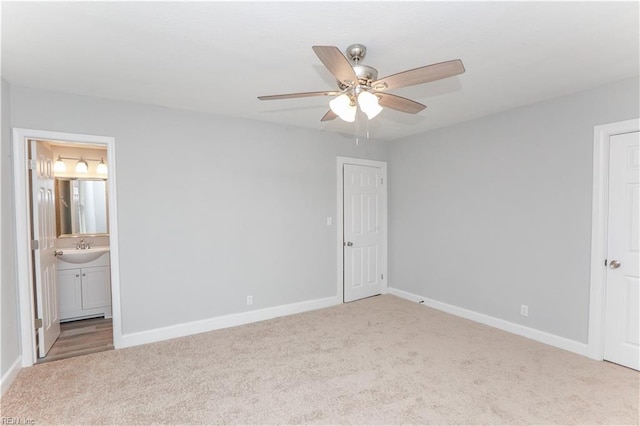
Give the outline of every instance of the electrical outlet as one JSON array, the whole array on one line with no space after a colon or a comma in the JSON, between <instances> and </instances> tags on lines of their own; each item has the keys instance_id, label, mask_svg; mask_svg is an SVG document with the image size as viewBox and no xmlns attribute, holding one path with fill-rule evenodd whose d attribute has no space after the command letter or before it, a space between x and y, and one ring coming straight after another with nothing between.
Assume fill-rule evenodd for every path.
<instances>
[{"instance_id":1,"label":"electrical outlet","mask_svg":"<svg viewBox=\"0 0 640 426\"><path fill-rule=\"evenodd\" d=\"M253 303L253 296L247 296L247 300L246 301L247 305L252 305Z\"/></svg>"},{"instance_id":2,"label":"electrical outlet","mask_svg":"<svg viewBox=\"0 0 640 426\"><path fill-rule=\"evenodd\" d=\"M328 217L327 216L326 221L327 226L331 226L332 224L332 217Z\"/></svg>"},{"instance_id":3,"label":"electrical outlet","mask_svg":"<svg viewBox=\"0 0 640 426\"><path fill-rule=\"evenodd\" d=\"M520 312L521 315L527 317L528 315L528 306L526 305L521 305Z\"/></svg>"}]
</instances>

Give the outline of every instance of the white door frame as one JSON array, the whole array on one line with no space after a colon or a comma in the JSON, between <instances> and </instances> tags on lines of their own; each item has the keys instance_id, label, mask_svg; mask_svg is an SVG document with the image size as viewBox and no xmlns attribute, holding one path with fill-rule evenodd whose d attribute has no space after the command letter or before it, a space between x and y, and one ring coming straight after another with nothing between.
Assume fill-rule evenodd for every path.
<instances>
[{"instance_id":1,"label":"white door frame","mask_svg":"<svg viewBox=\"0 0 640 426\"><path fill-rule=\"evenodd\" d=\"M589 318L588 347L588 356L593 359L603 360L604 352L604 317L606 290L606 269L604 262L607 257L607 248L608 234L607 230L608 212L608 186L610 137L615 135L640 131L640 119L633 119L594 127L593 180L592 213L591 264Z\"/></svg>"},{"instance_id":2,"label":"white door frame","mask_svg":"<svg viewBox=\"0 0 640 426\"><path fill-rule=\"evenodd\" d=\"M35 323L32 266L33 262L30 247L30 212L27 141L31 139L60 142L71 145L101 144L107 146L107 163L109 167L109 185L108 216L110 236L112 307L114 348L120 348L122 339L119 272L118 227L117 214L115 138L109 137L17 128L13 128L13 137L15 217L16 217L16 249L21 341L21 358L23 367L32 366L37 359L35 344Z\"/></svg>"},{"instance_id":3,"label":"white door frame","mask_svg":"<svg viewBox=\"0 0 640 426\"><path fill-rule=\"evenodd\" d=\"M344 259L343 255L344 229L344 208L343 197L344 185L343 166L346 164L368 166L380 168L384 182L382 189L382 216L381 220L382 226L382 271L384 277L382 280L382 294L386 294L388 287L388 230L387 177L387 163L383 161L370 160L338 156L337 159L337 213L336 217L337 239L337 296L344 304Z\"/></svg>"}]
</instances>

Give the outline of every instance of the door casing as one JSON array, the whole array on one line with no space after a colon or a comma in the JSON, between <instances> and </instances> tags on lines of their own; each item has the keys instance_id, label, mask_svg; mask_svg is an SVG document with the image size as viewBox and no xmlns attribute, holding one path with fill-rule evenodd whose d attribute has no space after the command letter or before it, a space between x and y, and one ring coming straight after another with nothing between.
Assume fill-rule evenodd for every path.
<instances>
[{"instance_id":1,"label":"door casing","mask_svg":"<svg viewBox=\"0 0 640 426\"><path fill-rule=\"evenodd\" d=\"M12 133L14 178L14 192L16 231L16 254L19 306L22 368L32 366L37 359L35 343L35 313L32 270L33 264L30 248L31 233L30 226L30 211L27 142L32 139L60 142L70 145L100 144L107 147L107 164L109 164L109 194L108 207L110 239L110 256L114 348L120 348L122 339L119 270L119 245L117 211L117 199L115 138L111 137L88 135L19 128L14 128Z\"/></svg>"},{"instance_id":2,"label":"door casing","mask_svg":"<svg viewBox=\"0 0 640 426\"><path fill-rule=\"evenodd\" d=\"M337 249L337 295L344 303L344 260L343 253L344 231L344 185L343 166L347 164L360 165L380 168L384 183L382 190L382 216L381 220L382 226L382 272L384 276L382 283L382 294L386 294L388 287L388 200L387 162L382 161L343 157L338 156L337 159L337 210L336 217L337 239L336 247Z\"/></svg>"},{"instance_id":3,"label":"door casing","mask_svg":"<svg viewBox=\"0 0 640 426\"><path fill-rule=\"evenodd\" d=\"M589 313L588 347L587 349L589 357L596 360L603 360L604 354L604 317L606 290L606 268L603 261L607 258L607 248L608 234L607 230L608 212L608 189L610 137L615 135L640 131L640 118L601 125L594 127L593 180L591 259L590 294Z\"/></svg>"}]
</instances>

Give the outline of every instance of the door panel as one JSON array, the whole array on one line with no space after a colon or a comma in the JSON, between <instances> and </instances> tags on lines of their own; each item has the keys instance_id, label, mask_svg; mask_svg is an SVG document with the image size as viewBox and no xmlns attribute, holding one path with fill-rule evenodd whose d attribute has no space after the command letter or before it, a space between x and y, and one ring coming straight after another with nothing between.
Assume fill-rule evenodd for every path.
<instances>
[{"instance_id":1,"label":"door panel","mask_svg":"<svg viewBox=\"0 0 640 426\"><path fill-rule=\"evenodd\" d=\"M383 191L382 172L380 168L367 166L345 164L343 169L344 219L344 301L348 302L379 294L382 289L382 281L383 261L382 257L383 231L381 220L382 216L382 199Z\"/></svg>"},{"instance_id":2,"label":"door panel","mask_svg":"<svg viewBox=\"0 0 640 426\"><path fill-rule=\"evenodd\" d=\"M42 326L38 330L38 339L39 357L44 357L60 334L60 327L55 252L55 210L53 164L53 152L40 142L31 141L31 159L35 160L35 166L31 170L33 239L38 241L39 248L33 251L37 314L38 318L42 319Z\"/></svg>"},{"instance_id":3,"label":"door panel","mask_svg":"<svg viewBox=\"0 0 640 426\"><path fill-rule=\"evenodd\" d=\"M610 140L609 203L608 238L608 260L605 307L604 359L638 370L640 367L640 325L639 257L640 178L640 132L612 136Z\"/></svg>"}]
</instances>

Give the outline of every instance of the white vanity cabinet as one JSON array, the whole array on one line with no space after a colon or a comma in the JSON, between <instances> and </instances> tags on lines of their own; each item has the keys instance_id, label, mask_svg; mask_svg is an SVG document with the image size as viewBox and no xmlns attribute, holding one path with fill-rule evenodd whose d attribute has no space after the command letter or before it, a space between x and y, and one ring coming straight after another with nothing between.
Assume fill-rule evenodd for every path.
<instances>
[{"instance_id":1,"label":"white vanity cabinet","mask_svg":"<svg viewBox=\"0 0 640 426\"><path fill-rule=\"evenodd\" d=\"M112 316L111 303L111 295L109 253L93 261L82 264L75 264L58 260L58 271L57 275L59 294L59 313L61 322L84 318L103 316L107 318Z\"/></svg>"}]
</instances>

